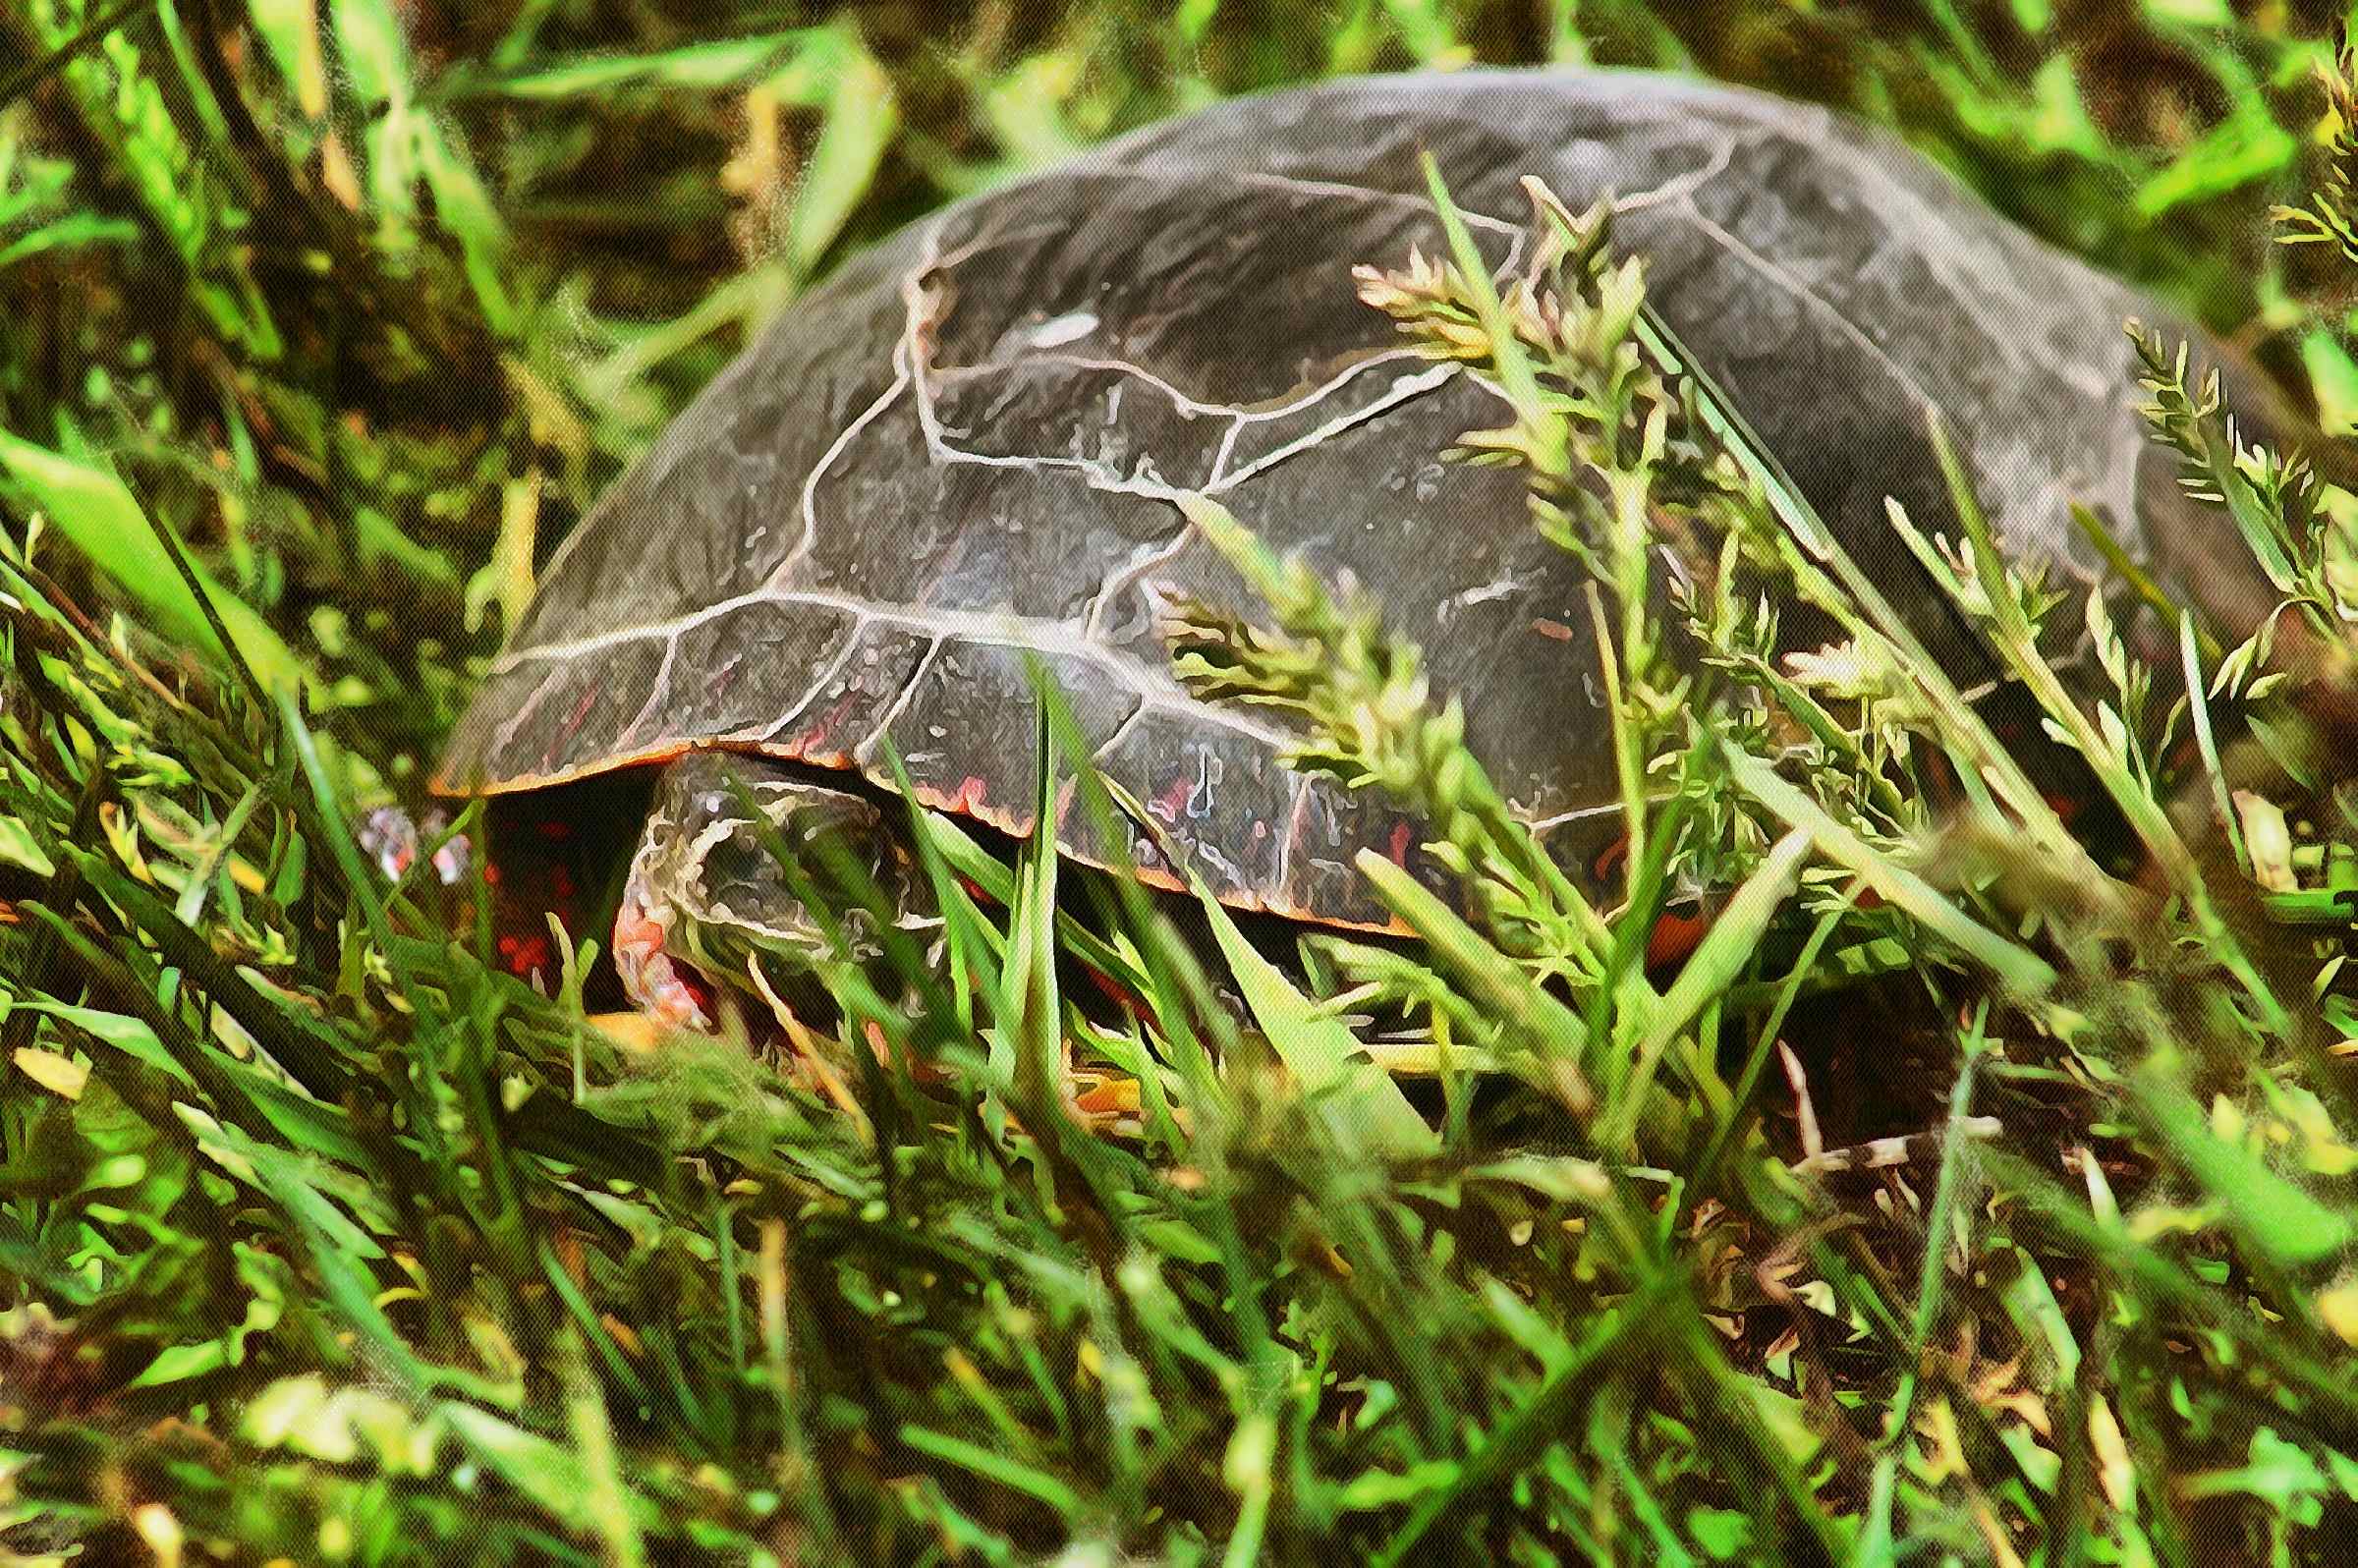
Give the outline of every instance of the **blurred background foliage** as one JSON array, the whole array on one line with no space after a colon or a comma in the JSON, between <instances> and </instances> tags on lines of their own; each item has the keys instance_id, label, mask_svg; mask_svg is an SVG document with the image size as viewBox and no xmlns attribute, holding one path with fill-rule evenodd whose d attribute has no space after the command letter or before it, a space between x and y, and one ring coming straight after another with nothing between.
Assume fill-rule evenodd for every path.
<instances>
[{"instance_id":1,"label":"blurred background foliage","mask_svg":"<svg viewBox=\"0 0 2358 1568\"><path fill-rule=\"evenodd\" d=\"M181 531L239 606L232 635L273 665L309 671L317 704L350 711L346 739L403 787L568 525L749 335L846 252L933 205L1213 97L1342 73L1554 60L1684 69L1827 102L1895 124L2022 223L2167 295L2315 393L2330 424L2358 417L2358 376L2303 252L2267 245L2267 207L2293 195L2328 111L2312 76L2331 8L2299 0L1345 0L1313 8L1263 0L820 7L672 0L11 0L0 8L0 496L21 523L36 511L83 548L47 557L70 576L90 565L168 640L203 647L211 635L135 518L143 509Z\"/></svg>"}]
</instances>

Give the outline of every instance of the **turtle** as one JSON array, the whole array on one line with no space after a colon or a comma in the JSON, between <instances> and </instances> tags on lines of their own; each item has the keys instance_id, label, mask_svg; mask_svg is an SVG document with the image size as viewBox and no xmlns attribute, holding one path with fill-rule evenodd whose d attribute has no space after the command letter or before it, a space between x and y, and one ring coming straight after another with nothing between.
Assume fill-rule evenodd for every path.
<instances>
[{"instance_id":1,"label":"turtle","mask_svg":"<svg viewBox=\"0 0 2358 1568\"><path fill-rule=\"evenodd\" d=\"M1065 858L1177 888L1184 858L1222 904L1295 925L1396 930L1352 863L1367 846L1432 876L1409 810L1287 761L1297 734L1264 711L1200 700L1172 676L1162 611L1176 594L1261 622L1265 612L1179 503L1210 495L1274 548L1373 593L1389 629L1421 644L1437 693L1463 699L1466 742L1548 851L1593 881L1619 801L1581 565L1531 528L1519 475L1441 459L1459 435L1496 420L1494 392L1473 366L1425 356L1356 296L1352 266L1447 252L1419 156L1430 151L1486 260L1506 275L1526 243L1519 181L1535 175L1574 209L1608 200L1615 249L1647 258L1649 299L1940 661L1966 670L1989 656L1888 526L1886 496L1931 530L1954 531L1950 494L1926 428L1938 410L2004 550L2087 586L2105 569L2067 515L2089 506L2149 573L2227 625L2252 626L2273 600L2226 522L2186 495L2139 420L2131 316L2193 345L2251 432L2288 419L2257 370L2166 308L2016 227L1892 134L1831 109L1666 74L1563 68L1384 75L1231 98L952 203L859 252L783 311L675 420L563 540L451 737L431 787L496 799L490 852L525 922L502 944L520 973L545 962L544 911L573 912L604 866L622 866L613 957L631 1000L662 1018L699 1023L743 954L815 941L722 775L737 769L773 824L843 832L889 869L895 757L920 802L1020 838L1048 831ZM1118 845L1079 810L1038 822L1037 672L1058 685L1095 765L1159 821Z\"/></svg>"}]
</instances>

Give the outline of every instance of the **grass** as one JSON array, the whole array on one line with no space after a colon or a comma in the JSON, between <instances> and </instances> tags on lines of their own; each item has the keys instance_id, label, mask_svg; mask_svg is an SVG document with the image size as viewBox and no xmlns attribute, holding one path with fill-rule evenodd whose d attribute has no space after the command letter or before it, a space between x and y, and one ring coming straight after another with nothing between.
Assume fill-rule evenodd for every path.
<instances>
[{"instance_id":1,"label":"grass","mask_svg":"<svg viewBox=\"0 0 2358 1568\"><path fill-rule=\"evenodd\" d=\"M1274 965L1213 905L993 857L950 821L910 810L916 865L944 920L939 963L903 941L819 959L842 1020L773 1059L726 1037L633 1050L586 1022L579 988L604 932L566 932L569 982L544 996L496 965L472 810L386 868L361 831L401 801L565 526L749 332L847 252L945 197L1207 96L1344 70L1535 57L1670 65L1847 104L1894 122L2014 213L2226 327L2254 318L2336 435L2350 422L2348 145L2322 17L2297 7L1345 3L1318 29L1254 6L983 8L953 37L912 6L828 15L616 4L14 0L0 79L0 1552L21 1561L1094 1562L2333 1562L2358 1527L2358 1129L2347 946L2358 833L2335 762L2354 588L2336 502L2284 456L2238 449L2163 340L2146 342L2148 422L2274 577L2288 608L2249 643L2147 599L2175 662L2134 656L2128 597L2086 611L1997 559L1961 485L1965 538L1919 552L2111 804L2131 853L2084 845L1965 699L1825 531L1657 319L1605 225L1534 190L1535 272L1501 298L1480 267L1356 256L1369 306L1500 385L1512 420L1458 454L1522 470L1539 529L1592 571L1630 851L1612 902L1584 894L1506 812L1410 645L1201 501L1193 512L1271 607L1256 628L1193 605L1177 670L1211 698L1289 704L1317 737L1304 758L1418 804L1465 896L1451 905L1376 856L1363 868L1418 945L1315 937ZM1649 967L1646 936L1688 879L1728 891L1683 967ZM1666 510L1701 543L1697 588L1660 620L1650 527ZM1767 605L1803 600L1833 618L1839 648L1788 664ZM2102 656L2094 690L2064 683L2041 651L2056 617L2079 618ZM828 906L873 896L841 865L788 866ZM1141 999L1109 1010L1071 983L1086 968ZM1075 755L1051 702L1041 753ZM1086 810L1132 810L1083 776Z\"/></svg>"}]
</instances>

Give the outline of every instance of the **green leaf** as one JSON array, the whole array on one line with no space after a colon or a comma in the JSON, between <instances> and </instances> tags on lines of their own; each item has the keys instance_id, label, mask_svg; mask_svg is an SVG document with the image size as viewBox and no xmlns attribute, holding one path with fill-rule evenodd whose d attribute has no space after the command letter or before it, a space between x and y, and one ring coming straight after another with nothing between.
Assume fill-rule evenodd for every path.
<instances>
[{"instance_id":1,"label":"green leaf","mask_svg":"<svg viewBox=\"0 0 2358 1568\"><path fill-rule=\"evenodd\" d=\"M1067 1520L1081 1513L1082 1499L1067 1483L1035 1467L1026 1465L978 1443L912 1425L903 1425L898 1433L900 1441L921 1453L952 1465L1039 1501Z\"/></svg>"},{"instance_id":2,"label":"green leaf","mask_svg":"<svg viewBox=\"0 0 2358 1568\"><path fill-rule=\"evenodd\" d=\"M55 874L55 865L40 848L23 819L14 815L0 814L0 862L12 864L45 877Z\"/></svg>"},{"instance_id":3,"label":"green leaf","mask_svg":"<svg viewBox=\"0 0 2358 1568\"><path fill-rule=\"evenodd\" d=\"M1808 1410L1802 1401L1765 1382L1748 1381L1742 1385L1750 1395L1766 1429L1794 1461L1805 1464L1816 1455L1825 1443L1813 1426Z\"/></svg>"},{"instance_id":4,"label":"green leaf","mask_svg":"<svg viewBox=\"0 0 2358 1568\"><path fill-rule=\"evenodd\" d=\"M125 244L135 242L141 236L139 226L131 221L87 212L80 212L66 215L0 245L0 269L48 251L103 244Z\"/></svg>"},{"instance_id":5,"label":"green leaf","mask_svg":"<svg viewBox=\"0 0 2358 1568\"><path fill-rule=\"evenodd\" d=\"M706 91L745 84L776 70L779 56L810 41L819 30L799 28L687 45L659 52L599 54L559 58L511 73L472 75L451 82L450 95L492 95L542 100L568 99L638 85Z\"/></svg>"},{"instance_id":6,"label":"green leaf","mask_svg":"<svg viewBox=\"0 0 2358 1568\"><path fill-rule=\"evenodd\" d=\"M1405 1474L1376 1468L1362 1473L1345 1484L1337 1495L1335 1505L1345 1511L1379 1511L1417 1498L1457 1479L1461 1467L1449 1460L1429 1460L1413 1465Z\"/></svg>"},{"instance_id":7,"label":"green leaf","mask_svg":"<svg viewBox=\"0 0 2358 1568\"><path fill-rule=\"evenodd\" d=\"M284 1310L286 1263L277 1258L239 1242L234 1246L239 1276L252 1293L241 1320L222 1334L202 1342L166 1347L128 1386L135 1388L151 1387L199 1375L223 1367L239 1366L245 1362L249 1337L276 1328Z\"/></svg>"},{"instance_id":8,"label":"green leaf","mask_svg":"<svg viewBox=\"0 0 2358 1568\"><path fill-rule=\"evenodd\" d=\"M2297 155L2300 145L2272 115L2264 100L2254 97L2137 189L2133 205L2140 216L2151 219L2180 205L2216 196L2287 167Z\"/></svg>"},{"instance_id":9,"label":"green leaf","mask_svg":"<svg viewBox=\"0 0 2358 1568\"><path fill-rule=\"evenodd\" d=\"M215 654L224 654L208 621L136 498L103 459L84 460L39 446L0 429L0 472L50 524L136 602L151 611L170 635ZM199 565L197 578L247 660L267 684L293 687L305 674L302 661L253 609L219 587Z\"/></svg>"},{"instance_id":10,"label":"green leaf","mask_svg":"<svg viewBox=\"0 0 2358 1568\"><path fill-rule=\"evenodd\" d=\"M315 1184L333 1183L346 1203L380 1207L374 1218L383 1224L382 1199L347 1173L252 1139L193 1106L177 1103L172 1108L196 1137L199 1148L225 1169L256 1188L287 1217L322 1292L326 1307L362 1339L370 1360L418 1395L436 1388L452 1388L476 1398L505 1402L515 1396L488 1377L459 1368L433 1365L420 1358L387 1317L379 1301L381 1286L366 1262L386 1252Z\"/></svg>"},{"instance_id":11,"label":"green leaf","mask_svg":"<svg viewBox=\"0 0 2358 1568\"><path fill-rule=\"evenodd\" d=\"M987 898L1003 906L1013 905L1016 877L1004 860L990 853L946 813L921 811L918 815L928 847L940 855L945 868L973 882ZM1149 995L1154 982L1144 968L1060 907L1056 913L1058 940L1078 958L1135 993ZM987 939L998 945L986 922L977 924Z\"/></svg>"},{"instance_id":12,"label":"green leaf","mask_svg":"<svg viewBox=\"0 0 2358 1568\"><path fill-rule=\"evenodd\" d=\"M435 1410L476 1455L555 1521L574 1531L589 1532L600 1523L593 1500L601 1495L582 1458L562 1445L526 1430L492 1413L459 1401L443 1401ZM660 1523L654 1507L644 1495L633 1491L627 1498L632 1521L642 1528L651 1528Z\"/></svg>"},{"instance_id":13,"label":"green leaf","mask_svg":"<svg viewBox=\"0 0 2358 1568\"><path fill-rule=\"evenodd\" d=\"M249 0L247 12L282 75L295 86L299 103L306 117L317 119L326 112L327 98L324 54L320 43L316 0Z\"/></svg>"},{"instance_id":14,"label":"green leaf","mask_svg":"<svg viewBox=\"0 0 2358 1568\"><path fill-rule=\"evenodd\" d=\"M353 509L351 520L363 566L378 570L388 563L394 571L407 578L453 587L458 586L459 572L444 552L415 539L376 508L362 506Z\"/></svg>"},{"instance_id":15,"label":"green leaf","mask_svg":"<svg viewBox=\"0 0 2358 1568\"><path fill-rule=\"evenodd\" d=\"M1508 1031L1546 1060L1580 1064L1588 1033L1580 1018L1408 872L1372 848L1361 851L1355 863L1390 911L1427 943L1432 957Z\"/></svg>"},{"instance_id":16,"label":"green leaf","mask_svg":"<svg viewBox=\"0 0 2358 1568\"><path fill-rule=\"evenodd\" d=\"M423 1477L435 1474L435 1452L441 1445L446 1423L435 1413L420 1413L375 1388L352 1385L331 1388L317 1372L277 1378L242 1409L239 1425L247 1440L261 1449L284 1449L332 1464L348 1464L363 1456L365 1440L378 1467L394 1474Z\"/></svg>"},{"instance_id":17,"label":"green leaf","mask_svg":"<svg viewBox=\"0 0 2358 1568\"><path fill-rule=\"evenodd\" d=\"M2358 364L2336 333L2321 327L2306 334L2301 343L2301 359L2318 402L2319 422L2327 434L2342 438L2358 433Z\"/></svg>"},{"instance_id":18,"label":"green leaf","mask_svg":"<svg viewBox=\"0 0 2358 1568\"><path fill-rule=\"evenodd\" d=\"M1723 745L1729 770L1738 784L1791 826L1808 828L1823 853L1864 879L1877 893L1988 968L2024 994L2041 995L2058 979L2052 967L2027 948L1976 923L1922 878L1872 848L1773 771L1767 762Z\"/></svg>"},{"instance_id":19,"label":"green leaf","mask_svg":"<svg viewBox=\"0 0 2358 1568\"><path fill-rule=\"evenodd\" d=\"M38 998L9 1001L9 1008L46 1013L167 1074L186 1087L195 1088L195 1080L143 1021L130 1016Z\"/></svg>"},{"instance_id":20,"label":"green leaf","mask_svg":"<svg viewBox=\"0 0 2358 1568\"><path fill-rule=\"evenodd\" d=\"M1056 739L1042 707L1035 728L1038 785L1034 821L1039 826L1022 848L1008 932L1008 948L1001 978L1003 998L994 1016L1016 1053L1013 1065L1015 1083L1033 1106L1045 1109L1067 1092L1060 1080L1064 1059L1062 1003L1056 971L1055 924L1058 858L1053 831L1059 756Z\"/></svg>"},{"instance_id":21,"label":"green leaf","mask_svg":"<svg viewBox=\"0 0 2358 1568\"><path fill-rule=\"evenodd\" d=\"M421 118L415 123L414 156L420 173L434 196L434 209L441 228L458 240L470 287L491 331L504 337L515 332L519 314L502 281L501 268L507 250L508 234L498 208L461 145L435 122ZM445 565L439 573L455 583L456 569Z\"/></svg>"},{"instance_id":22,"label":"green leaf","mask_svg":"<svg viewBox=\"0 0 2358 1568\"><path fill-rule=\"evenodd\" d=\"M2272 1428L2262 1427L2252 1434L2248 1464L2241 1469L2190 1475L2179 1479L2178 1488L2189 1500L2240 1493L2262 1499L2277 1514L2315 1519L2313 1500L2328 1491L2329 1484L2320 1466L2308 1451L2278 1435Z\"/></svg>"},{"instance_id":23,"label":"green leaf","mask_svg":"<svg viewBox=\"0 0 2358 1568\"><path fill-rule=\"evenodd\" d=\"M1731 1510L1704 1507L1696 1507L1687 1514L1687 1528L1698 1546L1714 1559L1726 1561L1737 1560L1753 1539L1753 1525L1750 1516Z\"/></svg>"},{"instance_id":24,"label":"green leaf","mask_svg":"<svg viewBox=\"0 0 2358 1568\"><path fill-rule=\"evenodd\" d=\"M1085 145L1072 134L1062 110L1074 86L1072 62L1050 56L1034 56L983 87L977 108L997 145L1016 168L1029 170L1053 166L1083 151Z\"/></svg>"},{"instance_id":25,"label":"green leaf","mask_svg":"<svg viewBox=\"0 0 2358 1568\"><path fill-rule=\"evenodd\" d=\"M900 124L899 106L890 79L848 28L831 47L812 50L771 84L784 101L822 103L823 115L818 137L793 196L786 226L787 262L797 275L809 275L867 196Z\"/></svg>"},{"instance_id":26,"label":"green leaf","mask_svg":"<svg viewBox=\"0 0 2358 1568\"><path fill-rule=\"evenodd\" d=\"M1812 834L1797 825L1778 841L1760 866L1727 902L1654 1011L1638 1048L1635 1076L1616 1103L1600 1136L1604 1148L1615 1148L1634 1131L1654 1071L1663 1051L1708 1004L1721 996L1740 979L1775 914L1790 900L1797 887L1802 865L1813 845Z\"/></svg>"},{"instance_id":27,"label":"green leaf","mask_svg":"<svg viewBox=\"0 0 2358 1568\"><path fill-rule=\"evenodd\" d=\"M2229 28L2236 23L2228 0L2142 0L2142 9L2148 18L2166 26L2171 24L2200 28Z\"/></svg>"},{"instance_id":28,"label":"green leaf","mask_svg":"<svg viewBox=\"0 0 2358 1568\"><path fill-rule=\"evenodd\" d=\"M1438 1152L1439 1138L1407 1099L1397 1084L1369 1058L1362 1044L1343 1022L1325 1016L1245 938L1222 905L1191 868L1189 881L1257 1025L1308 1095L1327 1106L1339 1132L1373 1152L1392 1158L1425 1158Z\"/></svg>"},{"instance_id":29,"label":"green leaf","mask_svg":"<svg viewBox=\"0 0 2358 1568\"><path fill-rule=\"evenodd\" d=\"M367 104L380 105L410 97L410 62L401 23L389 0L336 0L330 8L341 63L354 92Z\"/></svg>"},{"instance_id":30,"label":"green leaf","mask_svg":"<svg viewBox=\"0 0 2358 1568\"><path fill-rule=\"evenodd\" d=\"M2104 134L2089 115L2070 55L2058 52L2046 62L2031 81L2035 108L2021 126L2031 143L2042 152L2068 151L2097 164L2105 161L2109 150Z\"/></svg>"},{"instance_id":31,"label":"green leaf","mask_svg":"<svg viewBox=\"0 0 2358 1568\"><path fill-rule=\"evenodd\" d=\"M174 1107L196 1136L199 1149L230 1173L251 1183L307 1223L315 1225L342 1260L371 1260L386 1258L386 1251L369 1232L390 1232L394 1215L377 1185L315 1156L294 1152L260 1141L195 1108L184 1104ZM366 1229L347 1213L345 1204L361 1215Z\"/></svg>"},{"instance_id":32,"label":"green leaf","mask_svg":"<svg viewBox=\"0 0 2358 1568\"><path fill-rule=\"evenodd\" d=\"M2162 1080L2156 1067L2143 1070L2140 1099L2172 1153L2210 1199L2232 1216L2247 1237L2278 1265L2312 1264L2338 1253L2351 1240L2352 1220L2348 1212L2329 1207L2278 1173L2246 1145L2218 1135L2194 1099L2179 1087Z\"/></svg>"}]
</instances>

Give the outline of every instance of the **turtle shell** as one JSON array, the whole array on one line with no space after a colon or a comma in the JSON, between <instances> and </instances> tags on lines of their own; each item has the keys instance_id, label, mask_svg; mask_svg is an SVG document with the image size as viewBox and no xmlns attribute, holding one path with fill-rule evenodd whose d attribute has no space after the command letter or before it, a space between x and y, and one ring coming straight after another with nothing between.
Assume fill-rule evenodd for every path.
<instances>
[{"instance_id":1,"label":"turtle shell","mask_svg":"<svg viewBox=\"0 0 2358 1568\"><path fill-rule=\"evenodd\" d=\"M859 255L789 308L694 402L566 540L448 747L435 786L448 793L524 792L710 746L860 771L888 787L887 743L926 803L1028 835L1036 793L1031 658L1062 686L1100 768L1153 811L1226 903L1345 925L1385 924L1351 864L1367 845L1403 859L1422 828L1390 803L1280 761L1293 734L1261 711L1199 702L1171 679L1157 606L1174 589L1263 620L1261 607L1173 501L1201 490L1330 581L1355 579L1425 650L1436 692L1464 698L1468 740L1516 810L1576 865L1613 819L1616 789L1580 565L1532 529L1517 473L1440 460L1461 433L1498 422L1498 401L1466 368L1418 357L1385 317L1357 300L1351 266L1446 252L1418 163L1430 148L1490 261L1510 267L1528 217L1518 179L1541 176L1575 209L1611 195L1616 249L1648 257L1651 300L1739 405L1850 549L1952 668L1985 657L1887 526L1886 494L1927 528L1953 532L1951 505L1925 429L1937 409L2006 549L2092 582L2100 567L2069 522L2067 502L2091 505L2155 574L2242 620L2267 602L2225 525L2183 504L2140 427L2129 315L2192 337L2166 310L2009 225L1935 165L1864 124L1754 92L1630 72L1473 72L1348 81L1225 102L945 208ZM1109 859L1076 807L1056 834L1077 859ZM1151 846L1127 847L1149 876L1168 875Z\"/></svg>"}]
</instances>

